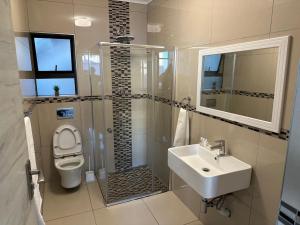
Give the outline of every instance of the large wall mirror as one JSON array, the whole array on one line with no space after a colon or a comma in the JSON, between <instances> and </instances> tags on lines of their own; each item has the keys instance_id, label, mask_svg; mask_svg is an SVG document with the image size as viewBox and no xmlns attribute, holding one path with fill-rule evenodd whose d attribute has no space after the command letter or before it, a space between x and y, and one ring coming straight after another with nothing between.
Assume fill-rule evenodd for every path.
<instances>
[{"instance_id":1,"label":"large wall mirror","mask_svg":"<svg viewBox=\"0 0 300 225\"><path fill-rule=\"evenodd\" d=\"M286 70L289 37L274 38L231 45L204 49L199 51L199 66L197 92L197 111L227 119L274 132L279 132L281 123L281 118Z\"/></svg>"}]
</instances>

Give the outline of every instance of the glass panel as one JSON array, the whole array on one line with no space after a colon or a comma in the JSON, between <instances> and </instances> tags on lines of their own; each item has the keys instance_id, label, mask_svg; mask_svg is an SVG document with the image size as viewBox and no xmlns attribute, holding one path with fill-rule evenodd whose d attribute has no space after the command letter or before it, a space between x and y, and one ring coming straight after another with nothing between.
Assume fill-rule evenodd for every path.
<instances>
[{"instance_id":1,"label":"glass panel","mask_svg":"<svg viewBox=\"0 0 300 225\"><path fill-rule=\"evenodd\" d=\"M92 91L92 95L100 95L102 101L93 101L93 113L94 127L96 136L95 155L96 174L106 203L113 203L168 190L169 170L167 164L167 151L171 141L171 106L163 103L154 103L154 89L156 95L171 100L173 69L172 60L173 54L167 51L153 51L142 48L106 47L100 47L100 58L96 58L97 54L93 49L89 55L89 61ZM166 125L161 132L161 124ZM100 68L90 69L101 64ZM152 87L152 82L155 82L155 88ZM152 79L155 73L155 81ZM154 119L158 123L153 123Z\"/></svg>"},{"instance_id":2,"label":"glass panel","mask_svg":"<svg viewBox=\"0 0 300 225\"><path fill-rule=\"evenodd\" d=\"M37 61L38 71L72 71L72 66L71 45L71 41L68 39L43 38L34 38L35 47L36 51L36 55Z\"/></svg>"},{"instance_id":3,"label":"glass panel","mask_svg":"<svg viewBox=\"0 0 300 225\"><path fill-rule=\"evenodd\" d=\"M59 88L59 94L62 95L74 95L76 94L75 87L75 82L74 78L67 78L61 79L63 78L60 78L56 79L36 79L37 92L38 96L53 96L55 95L54 86L56 86L56 84Z\"/></svg>"},{"instance_id":4,"label":"glass panel","mask_svg":"<svg viewBox=\"0 0 300 225\"><path fill-rule=\"evenodd\" d=\"M35 85L35 79L20 79L20 84L22 96L30 97L35 96L36 96Z\"/></svg>"},{"instance_id":5,"label":"glass panel","mask_svg":"<svg viewBox=\"0 0 300 225\"><path fill-rule=\"evenodd\" d=\"M18 70L21 71L32 71L31 56L30 51L29 38L27 37L15 37L16 50L17 60Z\"/></svg>"}]
</instances>

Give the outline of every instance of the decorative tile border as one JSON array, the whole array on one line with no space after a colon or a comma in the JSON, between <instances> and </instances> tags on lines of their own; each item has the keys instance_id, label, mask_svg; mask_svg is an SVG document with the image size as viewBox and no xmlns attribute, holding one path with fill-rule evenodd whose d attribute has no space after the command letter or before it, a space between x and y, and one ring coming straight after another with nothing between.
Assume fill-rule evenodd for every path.
<instances>
[{"instance_id":1,"label":"decorative tile border","mask_svg":"<svg viewBox=\"0 0 300 225\"><path fill-rule=\"evenodd\" d=\"M228 120L200 112L196 111L196 107L190 104L182 103L178 101L171 100L167 98L156 96L154 96L154 101L158 102L179 108L183 108L191 112L205 116L225 122L232 124L237 126L246 128L256 132L262 133L279 139L288 140L289 136L289 130L281 129L280 133L276 133L257 128L236 122ZM67 97L41 98L25 99L24 101L32 104L32 105L48 103L72 102L77 101L90 101L101 100L105 99L112 100L113 96L109 95L103 96L105 97L97 96L72 97ZM146 94L135 94L129 95L129 94L125 96L130 99L152 99L152 95ZM28 113L30 114L30 111L23 114Z\"/></svg>"},{"instance_id":2,"label":"decorative tile border","mask_svg":"<svg viewBox=\"0 0 300 225\"><path fill-rule=\"evenodd\" d=\"M274 94L266 93L257 92L253 92L238 90L211 90L207 91L202 91L203 94L207 95L224 94L224 93L228 94L237 95L253 97L261 98L274 99Z\"/></svg>"}]
</instances>

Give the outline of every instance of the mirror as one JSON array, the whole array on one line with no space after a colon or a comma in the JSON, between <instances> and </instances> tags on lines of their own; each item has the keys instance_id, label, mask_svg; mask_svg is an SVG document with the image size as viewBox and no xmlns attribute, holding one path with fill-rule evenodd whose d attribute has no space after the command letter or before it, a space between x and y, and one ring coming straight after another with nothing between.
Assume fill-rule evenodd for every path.
<instances>
[{"instance_id":1,"label":"mirror","mask_svg":"<svg viewBox=\"0 0 300 225\"><path fill-rule=\"evenodd\" d=\"M244 43L202 50L199 51L199 72L197 92L198 92L197 103L197 110L206 113L223 118L234 121L275 132L279 132L283 92L286 69L287 54L288 46L288 37L282 37L271 39Z\"/></svg>"}]
</instances>

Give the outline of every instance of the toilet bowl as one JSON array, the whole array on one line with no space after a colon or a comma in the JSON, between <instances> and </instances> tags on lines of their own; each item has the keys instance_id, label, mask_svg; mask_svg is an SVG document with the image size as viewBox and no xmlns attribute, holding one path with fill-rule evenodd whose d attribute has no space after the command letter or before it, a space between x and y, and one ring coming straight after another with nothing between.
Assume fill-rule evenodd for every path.
<instances>
[{"instance_id":1,"label":"toilet bowl","mask_svg":"<svg viewBox=\"0 0 300 225\"><path fill-rule=\"evenodd\" d=\"M82 169L84 162L84 158L82 154L82 145L80 133L74 126L68 125L63 125L58 127L55 132L53 136L53 148L54 162L55 166L59 173L61 177L61 186L65 188L73 188L79 186L81 183Z\"/></svg>"}]
</instances>

